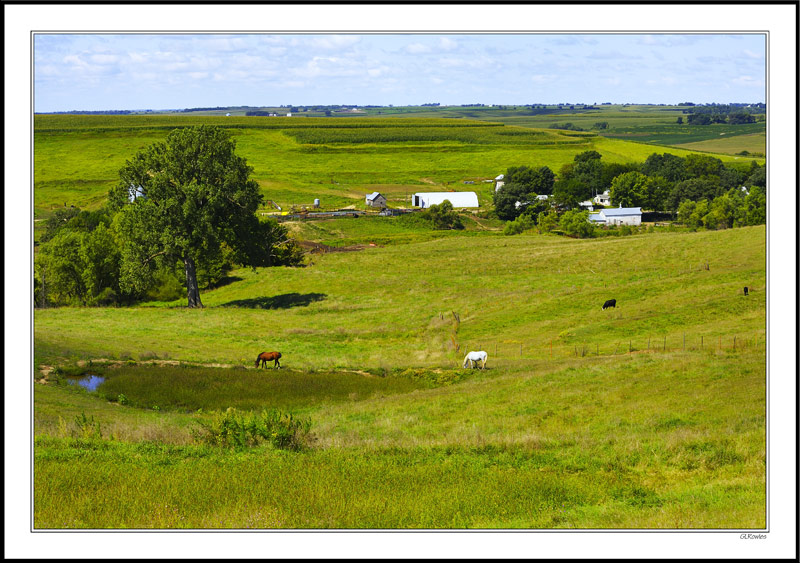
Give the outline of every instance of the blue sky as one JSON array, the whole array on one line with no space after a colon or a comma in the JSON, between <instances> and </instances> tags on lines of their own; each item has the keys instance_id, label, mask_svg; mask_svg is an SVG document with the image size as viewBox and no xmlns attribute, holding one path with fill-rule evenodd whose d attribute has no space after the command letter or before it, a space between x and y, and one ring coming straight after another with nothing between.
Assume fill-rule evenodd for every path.
<instances>
[{"instance_id":1,"label":"blue sky","mask_svg":"<svg viewBox=\"0 0 800 563\"><path fill-rule=\"evenodd\" d=\"M355 104L364 105L466 104L593 103L765 102L765 35L554 34L524 35L494 34L423 34L211 35L189 34L163 35L98 35L36 34L34 42L35 111L158 109L240 105L257 106Z\"/></svg>"}]
</instances>

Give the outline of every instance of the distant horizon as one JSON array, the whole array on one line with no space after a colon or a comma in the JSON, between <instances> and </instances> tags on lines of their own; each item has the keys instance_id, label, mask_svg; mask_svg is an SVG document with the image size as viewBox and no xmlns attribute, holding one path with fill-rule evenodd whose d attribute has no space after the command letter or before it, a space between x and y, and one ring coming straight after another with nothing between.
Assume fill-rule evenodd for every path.
<instances>
[{"instance_id":1,"label":"distant horizon","mask_svg":"<svg viewBox=\"0 0 800 563\"><path fill-rule=\"evenodd\" d=\"M469 104L440 104L436 102L428 102L421 104L403 104L399 105L391 104L386 105L378 104L324 104L320 103L310 104L256 105L223 105L203 107L147 108L120 108L89 110L76 109L59 111L34 111L36 115L82 113L142 112L160 112L209 111L241 108L246 109L273 108L279 109L316 107L325 108L341 107L358 108L380 108L435 107L445 108L450 107L522 107L543 105L548 106L608 106L661 106L690 107L724 105L741 106L766 105L764 101L752 102L734 101L701 103L687 100L678 103L622 102L560 102L546 103L542 102L518 103L499 103L487 104L480 102Z\"/></svg>"},{"instance_id":2,"label":"distant horizon","mask_svg":"<svg viewBox=\"0 0 800 563\"><path fill-rule=\"evenodd\" d=\"M325 34L141 34L35 33L34 38L34 113L97 111L166 111L199 107L361 106L406 107L438 102L444 106L463 106L480 100L486 105L554 105L573 98L577 104L654 105L733 103L725 100L766 100L766 36L760 33L612 34L416 34L412 33L378 34L329 33Z\"/></svg>"}]
</instances>

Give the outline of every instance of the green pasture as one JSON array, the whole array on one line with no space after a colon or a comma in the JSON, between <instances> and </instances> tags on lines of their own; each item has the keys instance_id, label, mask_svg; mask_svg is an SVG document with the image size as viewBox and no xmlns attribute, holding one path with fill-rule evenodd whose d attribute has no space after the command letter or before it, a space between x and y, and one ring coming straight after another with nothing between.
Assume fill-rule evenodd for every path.
<instances>
[{"instance_id":1,"label":"green pasture","mask_svg":"<svg viewBox=\"0 0 800 563\"><path fill-rule=\"evenodd\" d=\"M598 150L608 162L641 162L654 151L684 156L692 151L652 146L601 137L589 132L551 131L461 119L331 118L285 118L193 116L41 116L34 119L34 217L43 219L55 208L72 205L91 209L102 205L109 189L117 183L119 170L137 151L164 138L172 128L207 123L228 127L236 140L238 152L248 160L265 197L286 209L294 205L310 205L319 198L324 208L363 207L365 194L393 185L399 193L389 201L394 205L406 204L404 198L417 191L475 190L484 206L491 200L493 186L481 181L493 178L513 165L547 166L556 171L583 150ZM726 162L736 162L737 157L720 156ZM476 181L474 185L464 185L463 181Z\"/></svg>"},{"instance_id":2,"label":"green pasture","mask_svg":"<svg viewBox=\"0 0 800 563\"><path fill-rule=\"evenodd\" d=\"M488 231L313 256L310 267L234 271L223 287L203 293L204 310L188 310L183 301L122 308L65 308L34 311L35 365L65 366L66 373L103 375L107 379L91 394L51 373L45 385L34 383L34 527L41 528L605 528L662 529L762 528L765 524L765 234L764 226L710 232L653 234L586 240L528 234L508 238ZM250 413L274 407L312 420L311 433L300 452L280 451L269 445L234 450L198 442L198 425L231 406ZM465 351L480 348L490 353L486 371L460 368ZM283 369L254 369L255 355L264 350L281 350ZM350 240L364 240L369 219L360 218L341 228ZM600 311L604 299L616 297L618 308Z\"/></svg>"},{"instance_id":3,"label":"green pasture","mask_svg":"<svg viewBox=\"0 0 800 563\"><path fill-rule=\"evenodd\" d=\"M708 345L709 340L763 337L765 300L765 227L747 227L719 232L667 233L585 241L540 235L447 237L412 244L369 247L360 251L313 255L313 265L303 268L240 269L232 272L228 285L202 293L205 310L186 310L185 300L123 308L64 308L36 310L34 330L38 353L44 362L78 358L140 359L144 355L191 361L252 364L256 354L269 348L282 351L287 368L421 366L455 367L463 357L452 346L489 349L495 364L517 362L521 343L524 357L543 357L553 341L556 355L573 354L577 345L605 355L631 346L640 350L666 337L669 349L682 344L685 332L690 346ZM600 311L604 300L614 297L619 302L616 309ZM745 284L753 290L748 299L740 295Z\"/></svg>"}]
</instances>

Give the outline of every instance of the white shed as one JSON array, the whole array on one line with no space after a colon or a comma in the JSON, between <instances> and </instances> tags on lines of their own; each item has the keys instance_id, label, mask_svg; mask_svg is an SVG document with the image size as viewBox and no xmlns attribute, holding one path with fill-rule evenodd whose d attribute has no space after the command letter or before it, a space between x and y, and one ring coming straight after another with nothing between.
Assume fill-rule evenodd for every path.
<instances>
[{"instance_id":1,"label":"white shed","mask_svg":"<svg viewBox=\"0 0 800 563\"><path fill-rule=\"evenodd\" d=\"M426 193L415 193L412 197L412 205L416 207L427 208L435 204L440 204L448 199L454 208L479 207L477 195L475 192L428 192Z\"/></svg>"},{"instance_id":2,"label":"white shed","mask_svg":"<svg viewBox=\"0 0 800 563\"><path fill-rule=\"evenodd\" d=\"M601 219L607 226L616 225L627 225L636 226L641 225L641 207L629 208L616 208L602 209L598 214L598 220Z\"/></svg>"}]
</instances>

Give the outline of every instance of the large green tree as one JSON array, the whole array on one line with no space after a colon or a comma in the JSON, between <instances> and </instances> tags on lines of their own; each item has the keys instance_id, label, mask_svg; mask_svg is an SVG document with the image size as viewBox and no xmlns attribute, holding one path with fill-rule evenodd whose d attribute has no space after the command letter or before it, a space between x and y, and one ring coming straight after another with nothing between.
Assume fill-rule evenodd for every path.
<instances>
[{"instance_id":1,"label":"large green tree","mask_svg":"<svg viewBox=\"0 0 800 563\"><path fill-rule=\"evenodd\" d=\"M108 193L112 205L120 210L119 227L123 242L120 285L125 289L136 290L146 287L155 269L156 259L184 265L188 307L202 307L197 277L197 264L208 256L219 256L222 243L244 253L252 266L263 260L263 246L253 239L261 230L255 213L261 201L258 184L248 177L252 171L243 158L235 154L235 143L227 132L217 127L201 126L173 130L164 141L155 143L136 154L120 171L120 183Z\"/></svg>"},{"instance_id":2,"label":"large green tree","mask_svg":"<svg viewBox=\"0 0 800 563\"><path fill-rule=\"evenodd\" d=\"M519 167L510 167L505 176L506 183L494 194L493 201L498 217L504 220L513 220L518 217L530 206L538 203L536 195L552 195L555 179L555 175L549 167L545 166L535 169L525 166Z\"/></svg>"},{"instance_id":3,"label":"large green tree","mask_svg":"<svg viewBox=\"0 0 800 563\"><path fill-rule=\"evenodd\" d=\"M622 174L616 177L612 182L610 190L610 197L612 205L620 205L623 207L645 207L651 199L651 193L654 183L652 179L642 173L633 171Z\"/></svg>"}]
</instances>

